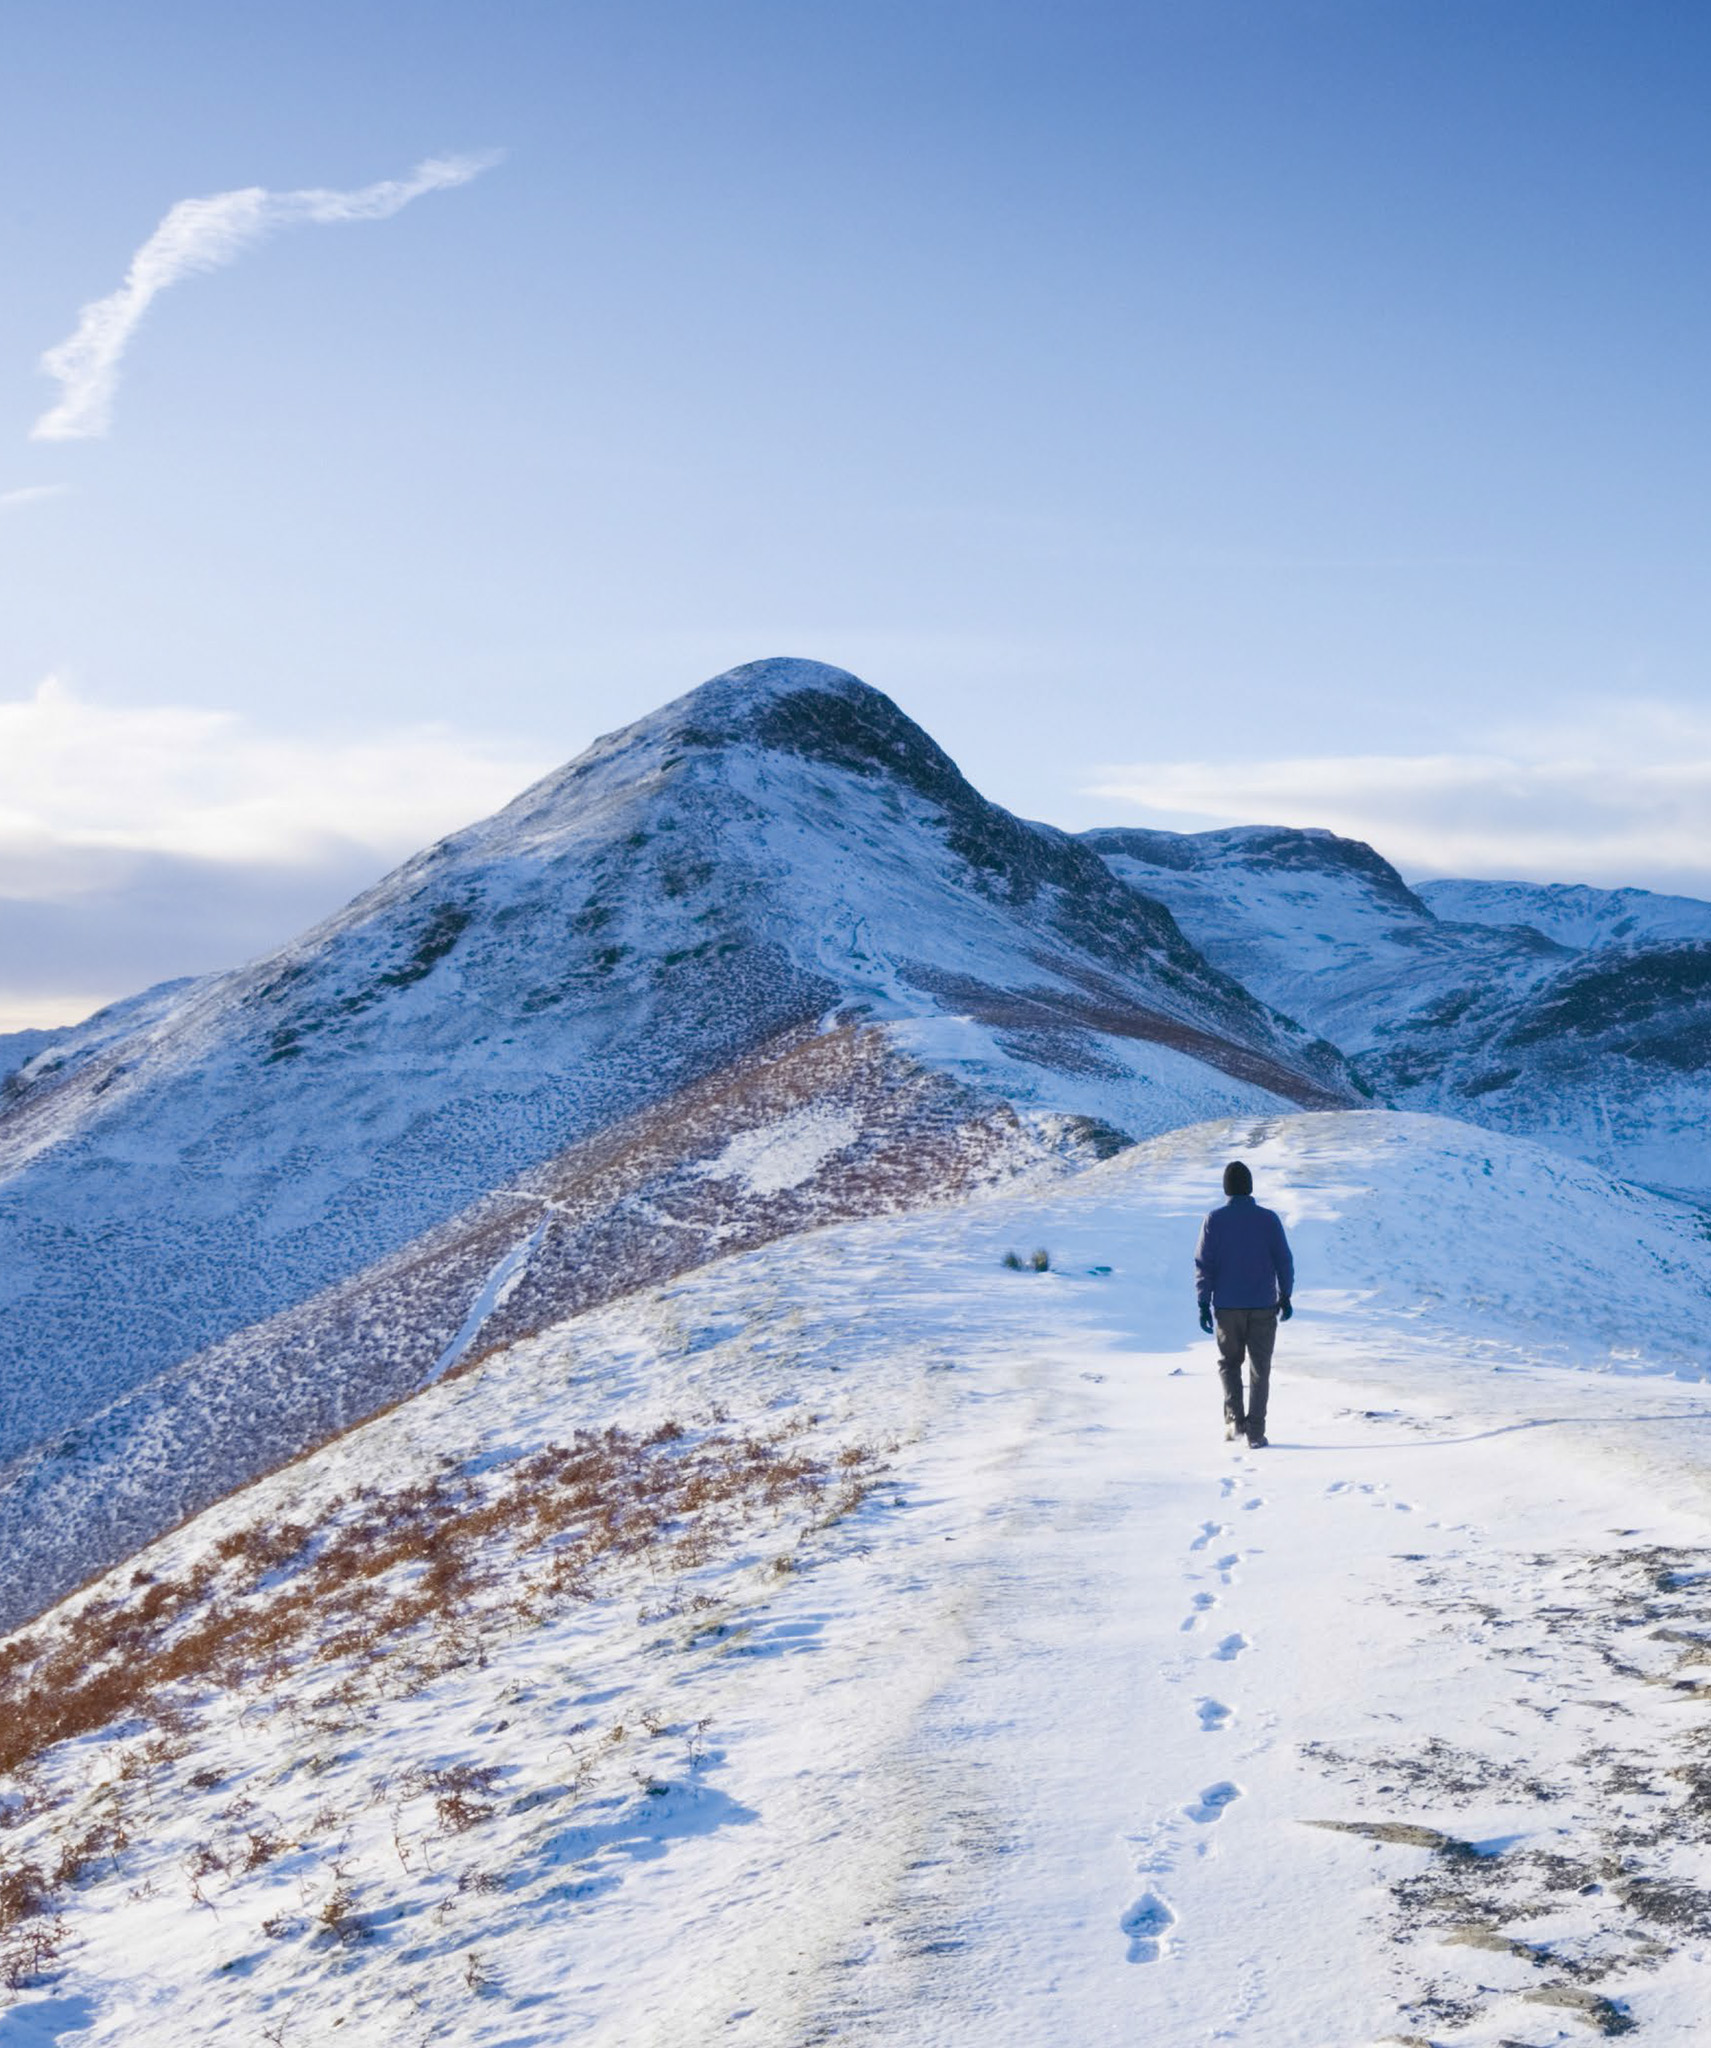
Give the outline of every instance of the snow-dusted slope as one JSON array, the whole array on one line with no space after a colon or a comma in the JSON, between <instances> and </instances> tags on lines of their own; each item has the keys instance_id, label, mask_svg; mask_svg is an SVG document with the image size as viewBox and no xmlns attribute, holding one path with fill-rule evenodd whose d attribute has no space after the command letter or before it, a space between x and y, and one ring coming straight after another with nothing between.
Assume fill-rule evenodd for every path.
<instances>
[{"instance_id":1,"label":"snow-dusted slope","mask_svg":"<svg viewBox=\"0 0 1711 2048\"><path fill-rule=\"evenodd\" d=\"M1163 901L1208 958L1273 1004L1350 1052L1366 1052L1394 1033L1416 1028L1423 1012L1504 1011L1571 956L1562 945L1526 929L1446 925L1370 846L1325 832L1246 826L1192 835L1118 828L1081 835L1125 881Z\"/></svg>"},{"instance_id":2,"label":"snow-dusted slope","mask_svg":"<svg viewBox=\"0 0 1711 2048\"><path fill-rule=\"evenodd\" d=\"M13 1075L0 1126L0 1458L54 1435L176 1363L348 1280L547 1160L787 1033L837 1019L967 1020L990 1036L995 1099L1020 1067L1044 1111L1057 1084L1078 1109L1100 1078L1137 1133L1220 1108L1350 1100L1342 1061L1205 963L1164 910L1123 887L1073 838L1019 821L981 799L939 749L885 698L842 671L783 659L736 670L598 745L494 817L431 848L293 946L236 973L200 982L117 1038L98 1019ZM338 1349L314 1359L316 1374L341 1373Z\"/></svg>"},{"instance_id":3,"label":"snow-dusted slope","mask_svg":"<svg viewBox=\"0 0 1711 2048\"><path fill-rule=\"evenodd\" d=\"M1445 879L1415 884L1415 892L1439 918L1452 922L1530 926L1563 945L1583 950L1613 945L1633 948L1711 941L1711 902L1634 888L1600 889L1584 885Z\"/></svg>"},{"instance_id":4,"label":"snow-dusted slope","mask_svg":"<svg viewBox=\"0 0 1711 2048\"><path fill-rule=\"evenodd\" d=\"M1077 1175L922 1215L842 1225L732 1257L517 1344L197 1520L1 1649L2 1952L19 1985L11 2034L128 2048L219 2038L364 2044L936 2042L950 2048L1230 2040L1281 2048L1453 2039L1481 2048L1616 2035L1698 2048L1711 1955L1711 1828L1703 1802L1711 1406L1692 1339L1711 1278L1711 1246L1691 1216L1534 1146L1432 1118L1371 1113L1246 1121L1173 1134ZM1232 1152L1247 1158L1296 1239L1299 1313L1281 1334L1269 1453L1223 1445L1211 1348L1192 1328L1193 1228ZM1001 1255L1039 1245L1052 1271L1006 1273Z\"/></svg>"},{"instance_id":5,"label":"snow-dusted slope","mask_svg":"<svg viewBox=\"0 0 1711 2048\"><path fill-rule=\"evenodd\" d=\"M1701 1198L1711 1194L1711 1158L1702 1142L1711 1070L1711 938L1662 943L1668 931L1688 932L1711 908L1675 898L1632 905L1644 892L1569 892L1550 933L1499 916L1557 896L1512 885L1432 884L1413 892L1370 847L1320 832L1245 828L1193 835L1115 829L1083 835L1126 881L1167 903L1189 936L1215 964L1338 1045L1381 1100L1450 1113L1542 1139L1624 1175ZM1447 922L1448 913L1469 899L1486 906L1478 921ZM1631 920L1644 948L1615 936Z\"/></svg>"},{"instance_id":6,"label":"snow-dusted slope","mask_svg":"<svg viewBox=\"0 0 1711 2048\"><path fill-rule=\"evenodd\" d=\"M375 1410L571 1313L752 1245L831 1221L951 1200L987 1182L1095 1156L1115 1142L1105 1128L1075 1117L1025 1122L1004 1102L900 1055L882 1026L794 1031L556 1156L360 1273L193 1356L19 1457L0 1475L0 1624L10 1626L191 1513Z\"/></svg>"}]
</instances>

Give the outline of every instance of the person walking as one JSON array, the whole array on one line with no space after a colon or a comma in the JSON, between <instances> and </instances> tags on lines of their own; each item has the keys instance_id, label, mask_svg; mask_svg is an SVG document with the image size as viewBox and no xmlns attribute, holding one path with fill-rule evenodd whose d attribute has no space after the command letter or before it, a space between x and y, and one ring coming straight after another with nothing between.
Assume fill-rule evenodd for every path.
<instances>
[{"instance_id":1,"label":"person walking","mask_svg":"<svg viewBox=\"0 0 1711 2048\"><path fill-rule=\"evenodd\" d=\"M1267 1448L1266 1424L1270 1371L1278 1323L1291 1318L1295 1266L1280 1217L1254 1201L1252 1173L1242 1161L1230 1161L1223 1173L1223 1189L1228 1201L1205 1216L1195 1256L1200 1327L1217 1338L1228 1440L1244 1436L1252 1448ZM1247 1362L1249 1385L1244 1402L1243 1361Z\"/></svg>"}]
</instances>

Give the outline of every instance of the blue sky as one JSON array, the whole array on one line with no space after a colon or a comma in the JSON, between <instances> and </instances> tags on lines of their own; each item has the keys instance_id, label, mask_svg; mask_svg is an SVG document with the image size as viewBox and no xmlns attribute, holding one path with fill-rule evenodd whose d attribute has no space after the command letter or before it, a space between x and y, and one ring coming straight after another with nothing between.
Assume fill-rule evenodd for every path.
<instances>
[{"instance_id":1,"label":"blue sky","mask_svg":"<svg viewBox=\"0 0 1711 2048\"><path fill-rule=\"evenodd\" d=\"M1707 577L1711 15L1683 0L1130 0L1130 4L766 4L131 6L13 0L0 99L0 1024L62 1016L148 980L253 953L590 739L733 662L782 651L842 662L894 694L1002 802L1057 822L1281 820L1362 832L1414 872L1512 873L1711 890L1711 581ZM495 151L502 162L376 219L287 219L229 263L163 289L128 340L105 433L31 440L57 389L40 367L181 200L242 190L358 192L441 155Z\"/></svg>"}]
</instances>

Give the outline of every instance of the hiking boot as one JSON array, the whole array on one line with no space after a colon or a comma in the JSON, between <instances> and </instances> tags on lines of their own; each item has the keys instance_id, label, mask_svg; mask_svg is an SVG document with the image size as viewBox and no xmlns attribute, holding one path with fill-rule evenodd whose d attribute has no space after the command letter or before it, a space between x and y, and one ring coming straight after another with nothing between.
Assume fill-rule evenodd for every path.
<instances>
[{"instance_id":1,"label":"hiking boot","mask_svg":"<svg viewBox=\"0 0 1711 2048\"><path fill-rule=\"evenodd\" d=\"M1261 1449L1269 1447L1269 1441L1263 1430L1250 1430L1247 1434L1247 1440L1250 1449Z\"/></svg>"},{"instance_id":2,"label":"hiking boot","mask_svg":"<svg viewBox=\"0 0 1711 2048\"><path fill-rule=\"evenodd\" d=\"M1225 1441L1234 1441L1246 1436L1247 1428L1245 1422L1230 1416L1225 1417Z\"/></svg>"}]
</instances>

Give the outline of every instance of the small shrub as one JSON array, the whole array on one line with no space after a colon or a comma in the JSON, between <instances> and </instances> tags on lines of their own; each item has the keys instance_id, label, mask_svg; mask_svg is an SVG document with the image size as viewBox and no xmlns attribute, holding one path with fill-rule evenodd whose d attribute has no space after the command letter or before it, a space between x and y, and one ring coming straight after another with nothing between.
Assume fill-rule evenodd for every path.
<instances>
[{"instance_id":1,"label":"small shrub","mask_svg":"<svg viewBox=\"0 0 1711 2048\"><path fill-rule=\"evenodd\" d=\"M361 1939L365 1931L356 1915L357 1894L342 1871L334 1865L334 1886L316 1914L316 1923L342 1945Z\"/></svg>"},{"instance_id":2,"label":"small shrub","mask_svg":"<svg viewBox=\"0 0 1711 2048\"><path fill-rule=\"evenodd\" d=\"M285 1851L289 1845L284 1838L268 1829L248 1830L241 1868L247 1874L264 1865Z\"/></svg>"},{"instance_id":3,"label":"small shrub","mask_svg":"<svg viewBox=\"0 0 1711 2048\"><path fill-rule=\"evenodd\" d=\"M21 1921L39 1912L47 1901L47 1886L41 1869L33 1863L22 1863L0 1869L0 1934L7 1934Z\"/></svg>"},{"instance_id":4,"label":"small shrub","mask_svg":"<svg viewBox=\"0 0 1711 2048\"><path fill-rule=\"evenodd\" d=\"M99 1854L112 1846L112 1828L98 1824L88 1829L79 1839L62 1845L60 1855L49 1879L49 1887L57 1892L76 1885Z\"/></svg>"},{"instance_id":5,"label":"small shrub","mask_svg":"<svg viewBox=\"0 0 1711 2048\"><path fill-rule=\"evenodd\" d=\"M1045 1272L1050 1270L1051 1263L1049 1252L1043 1248L1038 1248L1031 1255L1029 1262L1030 1269L1036 1272Z\"/></svg>"},{"instance_id":6,"label":"small shrub","mask_svg":"<svg viewBox=\"0 0 1711 2048\"><path fill-rule=\"evenodd\" d=\"M435 1801L436 1814L442 1833L462 1833L490 1818L494 1810L491 1806L469 1799L461 1790L440 1794Z\"/></svg>"},{"instance_id":7,"label":"small shrub","mask_svg":"<svg viewBox=\"0 0 1711 2048\"><path fill-rule=\"evenodd\" d=\"M0 1950L0 1978L9 1990L20 1991L36 1980L56 1959L69 1938L69 1930L63 1918L40 1922L13 1934Z\"/></svg>"},{"instance_id":8,"label":"small shrub","mask_svg":"<svg viewBox=\"0 0 1711 2048\"><path fill-rule=\"evenodd\" d=\"M489 1795L504 1773L498 1766L458 1763L413 1774L422 1786L437 1793L476 1793L484 1796Z\"/></svg>"}]
</instances>

